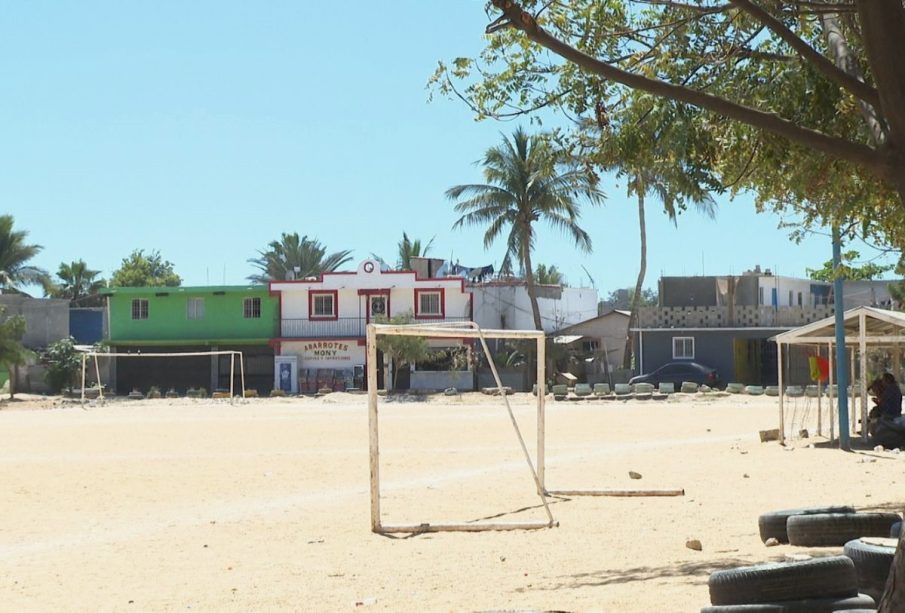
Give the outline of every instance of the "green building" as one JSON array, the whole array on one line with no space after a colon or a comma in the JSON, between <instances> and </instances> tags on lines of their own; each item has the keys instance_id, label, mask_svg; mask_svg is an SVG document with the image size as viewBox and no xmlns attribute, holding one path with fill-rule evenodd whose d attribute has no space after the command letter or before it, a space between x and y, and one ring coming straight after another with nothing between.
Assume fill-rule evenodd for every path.
<instances>
[{"instance_id":1,"label":"green building","mask_svg":"<svg viewBox=\"0 0 905 613\"><path fill-rule=\"evenodd\" d=\"M246 386L265 394L273 387L274 353L270 340L277 336L279 317L279 300L270 294L266 285L244 286L162 287L113 287L102 292L107 298L108 342L116 353L136 353L136 357L115 357L113 378L117 393L127 393L133 389L147 390L153 385L164 391L173 388L182 393L190 387L212 390L229 387L230 356L138 357L139 353L190 352L221 350L242 351ZM237 390L239 367L238 362L235 366Z\"/></svg>"}]
</instances>

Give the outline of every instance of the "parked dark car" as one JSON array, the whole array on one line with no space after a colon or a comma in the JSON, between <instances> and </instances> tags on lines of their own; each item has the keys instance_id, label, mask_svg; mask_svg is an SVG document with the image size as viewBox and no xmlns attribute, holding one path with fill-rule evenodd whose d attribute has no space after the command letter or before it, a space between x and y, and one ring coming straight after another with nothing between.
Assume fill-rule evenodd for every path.
<instances>
[{"instance_id":1,"label":"parked dark car","mask_svg":"<svg viewBox=\"0 0 905 613\"><path fill-rule=\"evenodd\" d=\"M636 376L630 379L629 383L650 383L656 386L662 382L669 383L674 383L677 391L682 382L693 382L699 384L704 384L714 388L721 387L722 383L715 369L699 363L690 361L675 361L669 362L650 373Z\"/></svg>"}]
</instances>

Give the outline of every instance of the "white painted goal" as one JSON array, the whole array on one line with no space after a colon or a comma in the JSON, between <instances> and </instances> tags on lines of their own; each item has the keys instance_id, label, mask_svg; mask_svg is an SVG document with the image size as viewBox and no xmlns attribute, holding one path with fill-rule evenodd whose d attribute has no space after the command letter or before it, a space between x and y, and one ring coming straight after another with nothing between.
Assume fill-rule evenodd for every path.
<instances>
[{"instance_id":1,"label":"white painted goal","mask_svg":"<svg viewBox=\"0 0 905 613\"><path fill-rule=\"evenodd\" d=\"M88 358L94 358L94 365L98 386L99 394L98 399L103 401L103 390L98 359L103 357L132 358L162 358L177 359L181 357L189 357L223 355L230 355L230 365L229 390L230 402L235 402L234 386L236 362L237 356L239 365L241 394L243 398L245 394L245 376L243 355L241 351L229 350L216 350L204 352L141 352L129 353L107 352L86 352L82 354L81 375L81 403L85 402L85 392Z\"/></svg>"},{"instance_id":2,"label":"white painted goal","mask_svg":"<svg viewBox=\"0 0 905 613\"><path fill-rule=\"evenodd\" d=\"M558 525L552 515L547 500L547 493L543 485L544 423L544 393L537 393L537 469L533 462L509 402L486 342L486 338L534 339L537 344L537 374L538 390L544 389L545 373L545 348L543 331L527 330L484 330L472 322L450 322L448 323L396 325L386 324L368 324L367 329L367 363L369 419L371 522L372 531L378 533L414 533L452 531L471 531L533 529L549 528ZM387 525L382 522L380 511L379 413L377 387L377 337L391 335L442 338L478 339L482 347L508 413L514 430L536 486L537 492L547 516L547 521L497 522L470 522L424 523L405 525Z\"/></svg>"}]
</instances>

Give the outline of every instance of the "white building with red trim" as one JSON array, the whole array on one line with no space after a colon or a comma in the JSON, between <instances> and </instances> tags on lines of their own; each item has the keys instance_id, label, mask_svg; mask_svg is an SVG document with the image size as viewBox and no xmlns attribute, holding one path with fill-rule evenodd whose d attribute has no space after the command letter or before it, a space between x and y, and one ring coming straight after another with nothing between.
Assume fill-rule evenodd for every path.
<instances>
[{"instance_id":1,"label":"white building with red trim","mask_svg":"<svg viewBox=\"0 0 905 613\"><path fill-rule=\"evenodd\" d=\"M413 271L382 271L379 261L368 259L361 262L356 271L325 273L317 278L270 282L269 291L279 299L279 336L273 340L275 352L275 387L283 387L288 392L315 391L323 385L335 389L361 387L361 381L357 379L364 371L366 356L366 325L378 317L411 314L416 322L469 321L473 318L472 295L465 291L465 280L457 277L436 278L420 277ZM322 381L311 382L312 372L325 372L334 371L334 383L327 382L325 373ZM290 381L281 381L280 372Z\"/></svg>"}]
</instances>

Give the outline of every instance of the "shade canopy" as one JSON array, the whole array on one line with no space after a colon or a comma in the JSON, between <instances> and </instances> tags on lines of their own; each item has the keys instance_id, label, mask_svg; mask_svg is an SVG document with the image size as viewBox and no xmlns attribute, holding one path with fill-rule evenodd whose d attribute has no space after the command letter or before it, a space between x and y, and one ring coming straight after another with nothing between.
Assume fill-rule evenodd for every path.
<instances>
[{"instance_id":1,"label":"shade canopy","mask_svg":"<svg viewBox=\"0 0 905 613\"><path fill-rule=\"evenodd\" d=\"M860 373L868 373L867 359L868 346L878 347L882 346L895 347L905 343L905 313L865 306L861 306L844 312L843 316L844 336L844 345L860 352ZM783 379L782 366L783 345L827 345L830 358L830 383L833 383L832 349L836 344L836 320L835 315L777 335L772 339L777 343L778 375L779 383L780 441L784 441L785 436ZM860 379L860 390L858 394L861 399L861 424L868 424L867 402L866 404L868 380L862 375ZM848 407L846 391L840 390L842 398L838 407L840 429L849 423L847 417ZM868 428L862 426L861 433L863 441L868 441ZM830 402L833 403L833 391L830 385ZM831 440L833 437L833 424L831 420Z\"/></svg>"},{"instance_id":2,"label":"shade canopy","mask_svg":"<svg viewBox=\"0 0 905 613\"><path fill-rule=\"evenodd\" d=\"M844 316L845 345L856 345L862 342L861 314L864 316L863 341L869 344L888 344L905 343L905 313L864 306L845 311ZM836 324L834 315L826 318L777 335L773 339L779 344L835 344L835 336Z\"/></svg>"}]
</instances>

